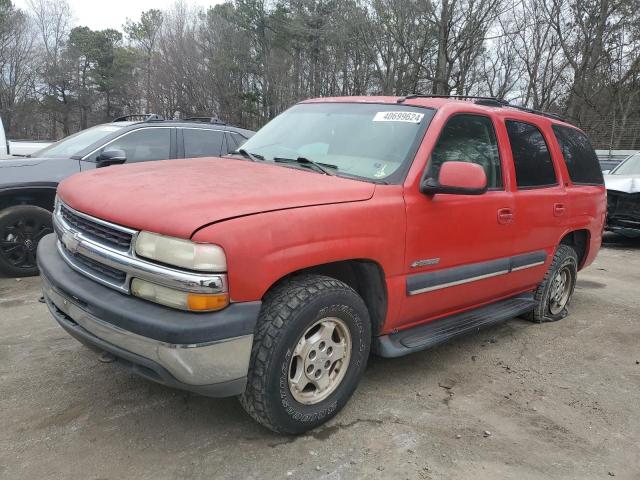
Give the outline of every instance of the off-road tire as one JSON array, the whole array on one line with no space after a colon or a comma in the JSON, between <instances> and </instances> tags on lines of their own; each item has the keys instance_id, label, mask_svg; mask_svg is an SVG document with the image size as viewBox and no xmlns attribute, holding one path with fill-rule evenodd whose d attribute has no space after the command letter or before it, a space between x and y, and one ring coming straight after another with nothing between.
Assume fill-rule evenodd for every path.
<instances>
[{"instance_id":1,"label":"off-road tire","mask_svg":"<svg viewBox=\"0 0 640 480\"><path fill-rule=\"evenodd\" d=\"M240 397L240 402L249 415L262 425L275 432L287 434L299 434L314 428L330 419L344 407L357 386L365 370L370 351L371 337L371 325L367 308L363 300L351 287L340 281L326 276L306 274L286 279L266 294L255 331L246 390ZM301 404L293 398L289 385L289 371L291 358L295 347L302 334L317 321L326 317L340 318L348 327L352 342L351 356L342 381L328 397L316 404Z\"/></svg>"},{"instance_id":2,"label":"off-road tire","mask_svg":"<svg viewBox=\"0 0 640 480\"><path fill-rule=\"evenodd\" d=\"M46 209L30 205L19 205L6 208L0 212L0 242L4 242L7 229L21 219L26 219L30 222L36 222L41 223L46 230L41 230L33 239L32 248L28 253L33 259L33 265L21 267L13 263L7 252L0 250L0 274L12 277L25 277L38 275L38 269L35 263L35 254L38 242L44 234L53 232L51 213Z\"/></svg>"},{"instance_id":3,"label":"off-road tire","mask_svg":"<svg viewBox=\"0 0 640 480\"><path fill-rule=\"evenodd\" d=\"M578 258L574 249L567 245L560 244L557 248L552 261L542 282L537 288L534 295L534 299L537 303L535 309L523 315L523 318L538 323L557 321L564 318L568 315L568 306L574 291L577 278ZM570 273L572 282L567 303L561 311L555 314L550 311L551 292L552 288L552 282L558 272L566 267Z\"/></svg>"}]
</instances>

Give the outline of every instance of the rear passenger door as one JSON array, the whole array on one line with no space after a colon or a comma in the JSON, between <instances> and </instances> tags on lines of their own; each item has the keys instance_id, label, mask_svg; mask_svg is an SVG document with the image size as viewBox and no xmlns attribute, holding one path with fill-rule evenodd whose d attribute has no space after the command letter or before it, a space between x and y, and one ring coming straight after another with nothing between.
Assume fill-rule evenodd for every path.
<instances>
[{"instance_id":1,"label":"rear passenger door","mask_svg":"<svg viewBox=\"0 0 640 480\"><path fill-rule=\"evenodd\" d=\"M514 246L516 255L523 259L520 265L514 265L510 279L514 287L524 288L538 284L543 277L555 247L569 218L567 193L561 182L557 162L553 161L552 154L549 147L551 139L545 137L544 130L535 124L519 120L505 120L515 172L516 190L514 194L515 208L513 213L514 235Z\"/></svg>"},{"instance_id":2,"label":"rear passenger door","mask_svg":"<svg viewBox=\"0 0 640 480\"><path fill-rule=\"evenodd\" d=\"M225 138L224 131L216 129L204 128L181 128L182 138L182 143L183 147L181 157L186 158L217 157L226 153Z\"/></svg>"}]
</instances>

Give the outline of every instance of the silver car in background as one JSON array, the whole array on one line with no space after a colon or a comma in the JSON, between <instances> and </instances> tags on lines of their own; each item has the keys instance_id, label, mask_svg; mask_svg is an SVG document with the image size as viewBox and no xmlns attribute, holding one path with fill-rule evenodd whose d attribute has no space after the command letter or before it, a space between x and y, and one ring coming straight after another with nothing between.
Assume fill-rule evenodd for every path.
<instances>
[{"instance_id":1,"label":"silver car in background","mask_svg":"<svg viewBox=\"0 0 640 480\"><path fill-rule=\"evenodd\" d=\"M640 237L640 151L625 160L604 176L607 193L607 199L608 203L606 229L631 238Z\"/></svg>"}]
</instances>

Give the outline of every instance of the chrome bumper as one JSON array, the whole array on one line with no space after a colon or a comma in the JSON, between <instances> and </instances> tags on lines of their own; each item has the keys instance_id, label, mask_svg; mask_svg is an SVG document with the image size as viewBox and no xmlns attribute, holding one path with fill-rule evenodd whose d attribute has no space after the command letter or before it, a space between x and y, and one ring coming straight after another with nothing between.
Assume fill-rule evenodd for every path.
<instances>
[{"instance_id":1,"label":"chrome bumper","mask_svg":"<svg viewBox=\"0 0 640 480\"><path fill-rule=\"evenodd\" d=\"M204 344L187 344L179 345L166 343L145 337L119 328L103 321L88 313L72 299L59 292L43 277L43 292L51 313L62 326L68 330L70 326L88 333L83 339L99 348L103 348L102 344L91 340L97 338L116 348L143 358L165 369L177 382L169 382L154 378L151 379L173 386L199 391L188 387L210 386L244 379L248 371L253 335L246 335Z\"/></svg>"}]
</instances>

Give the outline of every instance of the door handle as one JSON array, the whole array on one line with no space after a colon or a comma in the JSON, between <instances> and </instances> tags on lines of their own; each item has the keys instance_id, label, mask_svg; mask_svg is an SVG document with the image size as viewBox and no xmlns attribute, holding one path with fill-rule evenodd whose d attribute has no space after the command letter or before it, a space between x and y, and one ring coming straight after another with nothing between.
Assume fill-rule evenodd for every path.
<instances>
[{"instance_id":1,"label":"door handle","mask_svg":"<svg viewBox=\"0 0 640 480\"><path fill-rule=\"evenodd\" d=\"M499 224L508 224L513 222L514 215L513 214L512 210L509 208L502 208L498 210L497 215L497 220Z\"/></svg>"},{"instance_id":2,"label":"door handle","mask_svg":"<svg viewBox=\"0 0 640 480\"><path fill-rule=\"evenodd\" d=\"M558 203L554 204L554 216L560 216L564 215L565 211L566 211L565 206L565 205L561 203Z\"/></svg>"}]
</instances>

